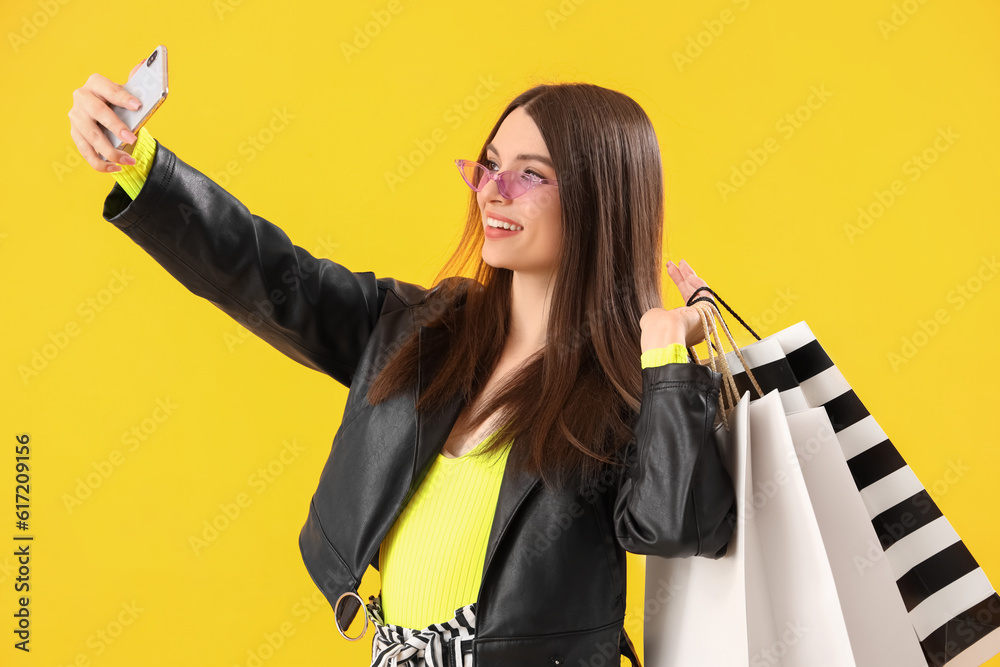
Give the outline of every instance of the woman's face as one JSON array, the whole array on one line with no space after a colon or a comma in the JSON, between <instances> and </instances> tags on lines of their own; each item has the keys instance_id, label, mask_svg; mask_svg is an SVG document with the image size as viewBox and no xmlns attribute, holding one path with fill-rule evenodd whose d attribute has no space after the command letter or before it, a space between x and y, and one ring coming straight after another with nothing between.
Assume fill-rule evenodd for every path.
<instances>
[{"instance_id":1,"label":"woman's face","mask_svg":"<svg viewBox=\"0 0 1000 667\"><path fill-rule=\"evenodd\" d=\"M496 268L506 268L525 275L537 275L547 280L556 269L562 234L562 226L558 185L539 184L517 198L509 200L501 197L496 181L491 180L477 195L486 237L482 251L483 261ZM522 108L518 107L505 118L488 147L484 166L495 172L508 171L523 171L548 179L557 179L544 141L535 123ZM497 231L489 228L490 217L517 224L522 230L491 237Z\"/></svg>"}]
</instances>

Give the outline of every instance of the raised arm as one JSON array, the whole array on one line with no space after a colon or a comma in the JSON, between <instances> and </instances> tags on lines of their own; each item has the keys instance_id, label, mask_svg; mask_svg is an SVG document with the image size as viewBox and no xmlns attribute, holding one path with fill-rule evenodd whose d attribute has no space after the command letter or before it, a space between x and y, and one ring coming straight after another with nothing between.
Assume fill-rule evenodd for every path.
<instances>
[{"instance_id":1,"label":"raised arm","mask_svg":"<svg viewBox=\"0 0 1000 667\"><path fill-rule=\"evenodd\" d=\"M390 302L397 306L419 302L428 290L389 278L376 278L372 272L353 272L327 258L317 258L293 243L279 227L256 215L224 189L157 141L150 168L134 200L117 182L105 199L103 217L121 230L190 291L212 302L249 330L294 360L325 373L348 387L367 342L386 303L386 292L393 291L399 298Z\"/></svg>"},{"instance_id":2,"label":"raised arm","mask_svg":"<svg viewBox=\"0 0 1000 667\"><path fill-rule=\"evenodd\" d=\"M103 218L113 223L194 294L205 298L284 354L349 386L360 358L379 317L389 310L419 303L430 292L417 285L374 276L372 272L353 272L328 259L319 259L292 243L281 229L253 213L214 181L184 162L149 135L144 125L140 132L142 144L114 112L112 106L139 108L139 100L117 83L95 72L73 94L73 105L69 112L70 133L84 160L97 172L115 172L116 183L104 202ZM116 150L104 134L104 127L128 143Z\"/></svg>"}]
</instances>

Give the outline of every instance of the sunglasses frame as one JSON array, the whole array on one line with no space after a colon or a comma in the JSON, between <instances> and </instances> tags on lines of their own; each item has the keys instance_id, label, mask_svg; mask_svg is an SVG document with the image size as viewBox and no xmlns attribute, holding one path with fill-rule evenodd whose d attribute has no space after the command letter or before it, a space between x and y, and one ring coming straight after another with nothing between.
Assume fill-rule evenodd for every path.
<instances>
[{"instance_id":1,"label":"sunglasses frame","mask_svg":"<svg viewBox=\"0 0 1000 667\"><path fill-rule=\"evenodd\" d=\"M484 165L473 160L456 159L455 162L464 182L476 192L480 192L485 184L477 188L467 180L464 170L466 164L478 165L486 172L486 176L489 180L496 181L501 197L510 200L525 194L538 185L557 185L558 181L554 179L545 179L532 174L512 170L500 172L493 172ZM511 194L506 183L513 176L505 176L511 174L518 177L522 183L527 179L528 184L523 191L513 196L507 196Z\"/></svg>"}]
</instances>

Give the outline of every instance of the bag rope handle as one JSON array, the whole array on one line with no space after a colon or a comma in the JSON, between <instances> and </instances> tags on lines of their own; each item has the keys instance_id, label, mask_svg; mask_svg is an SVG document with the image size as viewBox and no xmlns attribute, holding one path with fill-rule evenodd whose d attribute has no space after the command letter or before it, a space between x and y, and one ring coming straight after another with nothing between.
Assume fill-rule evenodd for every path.
<instances>
[{"instance_id":1,"label":"bag rope handle","mask_svg":"<svg viewBox=\"0 0 1000 667\"><path fill-rule=\"evenodd\" d=\"M699 291L706 290L715 296L722 304L758 340L762 340L710 287L698 287L688 300L687 305L697 308L701 320L709 355L708 362L713 371L722 373L724 390L719 397L721 417L725 427L729 431L727 412L733 408L739 400L739 394L732 371L727 361L715 322L716 316L721 323L734 352L741 363L746 374L759 397L763 397L763 391L757 382L718 307L713 299L705 296L694 298ZM688 347L689 355L695 363L701 363L693 347ZM704 302L709 305L696 305Z\"/></svg>"},{"instance_id":2,"label":"bag rope handle","mask_svg":"<svg viewBox=\"0 0 1000 667\"><path fill-rule=\"evenodd\" d=\"M739 315L713 290L707 286L701 286L695 290L689 298L686 305L690 306L695 300L695 295L704 290L709 292L759 341L761 339ZM708 297L700 297L697 300L712 300ZM720 312L720 320L721 318L721 310Z\"/></svg>"}]
</instances>

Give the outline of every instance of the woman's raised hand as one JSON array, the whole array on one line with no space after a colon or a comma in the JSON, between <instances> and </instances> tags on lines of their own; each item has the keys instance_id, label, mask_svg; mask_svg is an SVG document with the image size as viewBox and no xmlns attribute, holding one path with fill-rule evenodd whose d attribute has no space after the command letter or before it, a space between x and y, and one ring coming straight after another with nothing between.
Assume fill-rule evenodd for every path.
<instances>
[{"instance_id":1,"label":"woman's raised hand","mask_svg":"<svg viewBox=\"0 0 1000 667\"><path fill-rule=\"evenodd\" d=\"M653 308L647 311L640 320L642 332L642 351L664 346L672 342L682 343L687 347L691 347L704 341L704 331L700 315L696 307L683 305L673 309ZM695 290L708 284L699 277L685 260L681 260L680 265L676 265L670 260L666 265L668 273L680 292L685 304ZM698 295L711 297L710 293L703 291Z\"/></svg>"},{"instance_id":2,"label":"woman's raised hand","mask_svg":"<svg viewBox=\"0 0 1000 667\"><path fill-rule=\"evenodd\" d=\"M112 110L111 105L137 109L139 100L125 90L123 86L95 72L87 80L83 86L73 91L73 105L67 115L70 119L70 134L82 156L95 170L103 172L117 171L121 169L120 164L133 165L135 161L130 154L131 146L137 139ZM115 150L104 134L102 126L106 127L125 141L127 150ZM143 64L144 60L133 67L126 80Z\"/></svg>"},{"instance_id":3,"label":"woman's raised hand","mask_svg":"<svg viewBox=\"0 0 1000 667\"><path fill-rule=\"evenodd\" d=\"M695 290L701 287L707 287L707 283L697 275L687 262L682 259L679 265L675 265L672 261L668 261L666 265L668 274L674 282L681 294L683 300L686 304L691 297ZM698 295L711 298L711 293L704 291Z\"/></svg>"}]
</instances>

